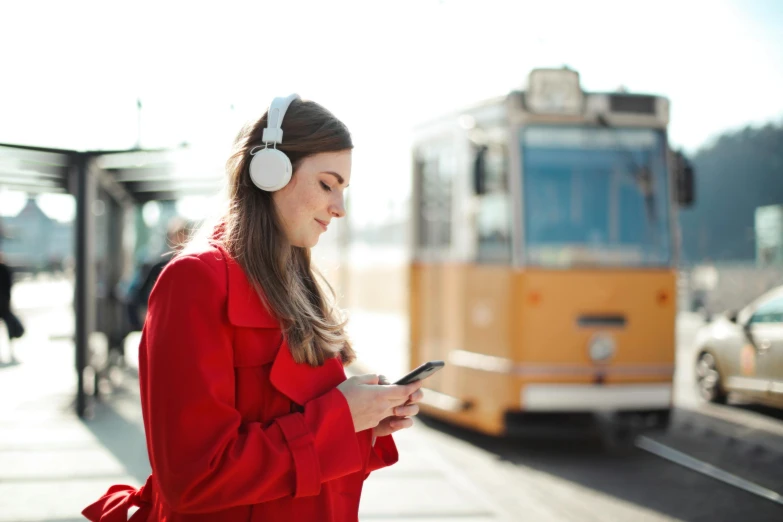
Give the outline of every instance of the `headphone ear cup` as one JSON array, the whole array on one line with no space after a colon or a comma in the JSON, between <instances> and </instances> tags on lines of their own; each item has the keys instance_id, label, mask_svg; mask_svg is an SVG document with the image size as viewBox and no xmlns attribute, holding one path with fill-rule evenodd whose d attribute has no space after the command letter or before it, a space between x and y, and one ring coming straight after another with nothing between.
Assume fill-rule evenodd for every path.
<instances>
[{"instance_id":1,"label":"headphone ear cup","mask_svg":"<svg viewBox=\"0 0 783 522\"><path fill-rule=\"evenodd\" d=\"M291 178L292 174L292 166L290 160L285 153L273 148L264 148L255 153L250 163L249 170L252 182L259 188L269 192L273 192L281 189L287 185Z\"/></svg>"}]
</instances>

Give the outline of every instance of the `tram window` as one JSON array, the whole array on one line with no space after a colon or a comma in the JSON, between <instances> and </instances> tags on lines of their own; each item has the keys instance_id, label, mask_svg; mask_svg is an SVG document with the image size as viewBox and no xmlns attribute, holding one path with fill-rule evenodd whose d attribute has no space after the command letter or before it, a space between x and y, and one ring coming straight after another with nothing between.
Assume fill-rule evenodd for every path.
<instances>
[{"instance_id":1,"label":"tram window","mask_svg":"<svg viewBox=\"0 0 783 522\"><path fill-rule=\"evenodd\" d=\"M478 199L477 231L478 239L477 258L478 262L508 262L511 257L511 211L507 186L507 177L508 173L506 147L499 144L493 144L478 150L476 154L482 154L484 167L483 192Z\"/></svg>"},{"instance_id":2,"label":"tram window","mask_svg":"<svg viewBox=\"0 0 783 522\"><path fill-rule=\"evenodd\" d=\"M452 185L455 168L453 153L450 149L443 147L429 147L422 150L417 163L417 172L418 210L417 214L418 238L419 247L425 250L442 250L449 247L451 243L451 210Z\"/></svg>"},{"instance_id":3,"label":"tram window","mask_svg":"<svg viewBox=\"0 0 783 522\"><path fill-rule=\"evenodd\" d=\"M491 193L507 192L507 163L506 154L507 150L505 146L501 144L491 144L476 149L475 154L475 161L480 162L483 166L483 174L481 182L482 188L480 192L484 194Z\"/></svg>"}]
</instances>

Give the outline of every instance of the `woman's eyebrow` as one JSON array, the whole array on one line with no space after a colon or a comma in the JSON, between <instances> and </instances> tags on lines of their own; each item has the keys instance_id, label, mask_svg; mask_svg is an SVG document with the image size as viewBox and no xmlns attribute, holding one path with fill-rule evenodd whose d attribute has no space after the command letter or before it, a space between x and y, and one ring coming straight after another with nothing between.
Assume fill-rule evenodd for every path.
<instances>
[{"instance_id":1,"label":"woman's eyebrow","mask_svg":"<svg viewBox=\"0 0 783 522\"><path fill-rule=\"evenodd\" d=\"M342 185L344 184L344 178L340 175L338 173L331 171L322 171L322 173L329 174L336 177L338 181L339 184Z\"/></svg>"}]
</instances>

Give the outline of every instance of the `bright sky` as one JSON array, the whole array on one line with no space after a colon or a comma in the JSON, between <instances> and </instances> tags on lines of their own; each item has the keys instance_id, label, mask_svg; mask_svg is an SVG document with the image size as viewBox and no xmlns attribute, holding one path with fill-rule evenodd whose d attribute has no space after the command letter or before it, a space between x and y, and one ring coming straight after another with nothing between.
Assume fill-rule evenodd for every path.
<instances>
[{"instance_id":1,"label":"bright sky","mask_svg":"<svg viewBox=\"0 0 783 522\"><path fill-rule=\"evenodd\" d=\"M144 147L170 146L187 141L207 159L205 165L220 165L241 122L261 115L273 96L295 91L328 107L351 128L355 144L351 212L371 217L382 194L407 193L409 169L409 130L415 123L524 85L530 68L567 65L579 71L585 91L614 90L622 84L631 91L667 95L672 102L671 143L692 152L726 129L783 120L783 3L776 0L686 0L466 1L439 0L270 2L226 0L209 4L137 0L118 7L116 2L0 2L0 78L0 141L68 148L124 148L134 146L137 136L137 97L143 104L141 139ZM10 214L11 194L0 192L0 213ZM48 212L65 215L53 198Z\"/></svg>"}]
</instances>

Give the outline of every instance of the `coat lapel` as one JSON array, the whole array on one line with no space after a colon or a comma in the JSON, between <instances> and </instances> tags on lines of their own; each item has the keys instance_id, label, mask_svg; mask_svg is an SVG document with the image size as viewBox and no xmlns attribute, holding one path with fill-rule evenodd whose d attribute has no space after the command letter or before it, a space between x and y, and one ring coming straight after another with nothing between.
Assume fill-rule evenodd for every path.
<instances>
[{"instance_id":1,"label":"coat lapel","mask_svg":"<svg viewBox=\"0 0 783 522\"><path fill-rule=\"evenodd\" d=\"M305 363L301 364L295 362L291 353L287 341L283 341L272 366L270 378L273 386L296 403L302 405L330 391L346 379L344 370L339 358L328 359L321 367L313 367Z\"/></svg>"},{"instance_id":2,"label":"coat lapel","mask_svg":"<svg viewBox=\"0 0 783 522\"><path fill-rule=\"evenodd\" d=\"M313 367L307 364L298 364L294 360L287 342L284 337L272 364L270 380L273 386L296 403L301 405L324 394L334 388L346 379L344 369L338 357L327 360L322 367ZM218 247L227 263L228 277L228 318L233 326L248 328L273 328L280 329L279 321L268 311L248 280L242 268L222 248Z\"/></svg>"}]
</instances>

